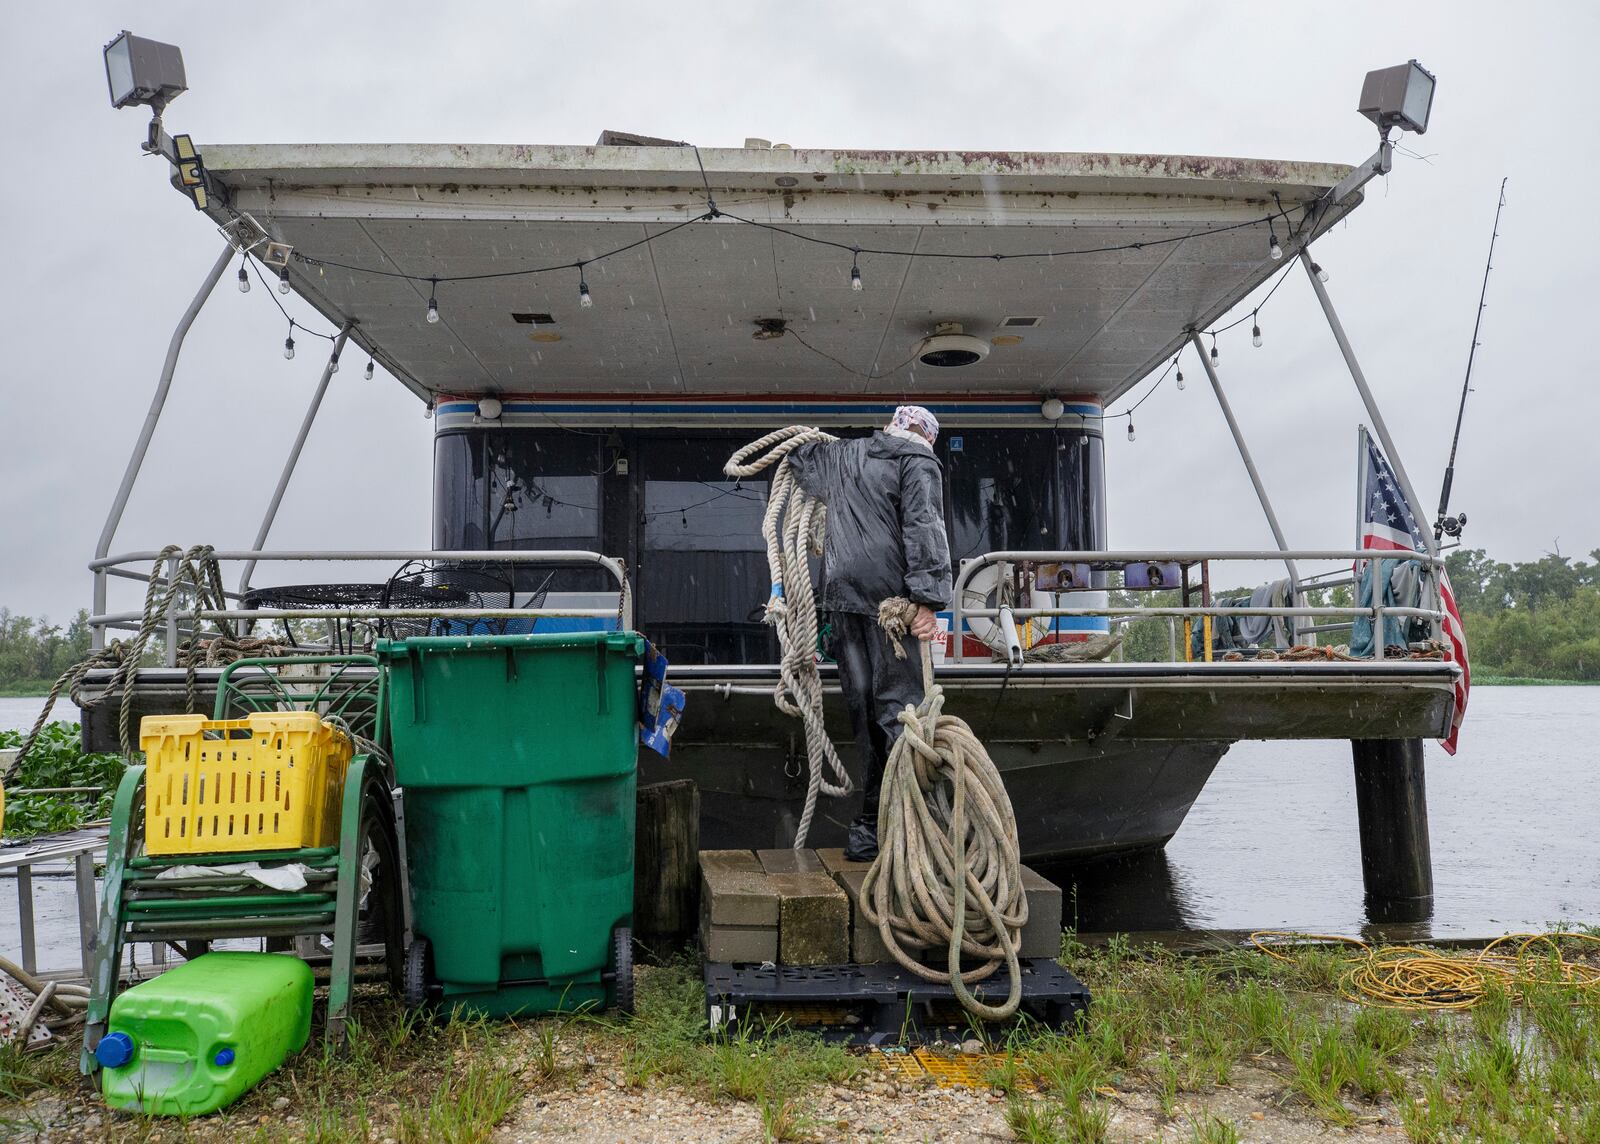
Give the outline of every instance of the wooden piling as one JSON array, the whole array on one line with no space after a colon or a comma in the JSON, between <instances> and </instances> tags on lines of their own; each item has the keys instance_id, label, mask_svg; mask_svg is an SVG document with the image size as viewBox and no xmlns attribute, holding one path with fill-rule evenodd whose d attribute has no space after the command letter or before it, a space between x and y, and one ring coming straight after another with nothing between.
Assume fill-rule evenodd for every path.
<instances>
[{"instance_id":1,"label":"wooden piling","mask_svg":"<svg viewBox=\"0 0 1600 1144\"><path fill-rule=\"evenodd\" d=\"M700 798L694 780L682 779L638 787L636 805L634 933L639 936L673 942L683 942L695 932L698 923Z\"/></svg>"},{"instance_id":2,"label":"wooden piling","mask_svg":"<svg viewBox=\"0 0 1600 1144\"><path fill-rule=\"evenodd\" d=\"M1352 740L1352 745L1363 876L1371 920L1395 922L1423 920L1432 914L1433 885L1424 775L1423 744L1419 739L1395 740Z\"/></svg>"}]
</instances>

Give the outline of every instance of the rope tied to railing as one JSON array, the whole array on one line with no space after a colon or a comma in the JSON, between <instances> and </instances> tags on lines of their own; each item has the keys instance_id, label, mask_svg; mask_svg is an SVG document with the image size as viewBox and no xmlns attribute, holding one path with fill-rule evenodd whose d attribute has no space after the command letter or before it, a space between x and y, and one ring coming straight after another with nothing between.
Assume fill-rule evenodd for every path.
<instances>
[{"instance_id":1,"label":"rope tied to railing","mask_svg":"<svg viewBox=\"0 0 1600 1144\"><path fill-rule=\"evenodd\" d=\"M965 1009L982 1020L1001 1021L1014 1014L1022 997L1018 955L1020 932L1028 917L1015 816L1001 777L980 740L961 718L943 713L944 692L934 681L930 643L921 643L924 700L899 713L902 730L890 751L879 804L878 853L860 889L863 914L900 965L926 980L947 981ZM898 658L906 656L902 645L918 606L902 597L882 603L878 619ZM994 1006L977 998L967 986L990 976L1003 964L1011 975L1005 1002ZM917 960L913 953L944 947L947 965L942 972ZM964 972L963 956L983 963Z\"/></svg>"},{"instance_id":2,"label":"rope tied to railing","mask_svg":"<svg viewBox=\"0 0 1600 1144\"><path fill-rule=\"evenodd\" d=\"M771 579L771 590L763 620L775 629L780 646L780 677L773 694L775 706L788 716L800 718L804 729L808 763L806 796L793 844L796 849L804 848L819 794L842 798L855 788L827 733L823 721L823 690L816 662L818 635L816 595L807 553L822 555L827 510L821 501L804 493L788 461L791 452L808 443L837 439L813 427L791 426L768 434L736 451L724 466L724 474L737 478L751 477L773 467L762 527Z\"/></svg>"}]
</instances>

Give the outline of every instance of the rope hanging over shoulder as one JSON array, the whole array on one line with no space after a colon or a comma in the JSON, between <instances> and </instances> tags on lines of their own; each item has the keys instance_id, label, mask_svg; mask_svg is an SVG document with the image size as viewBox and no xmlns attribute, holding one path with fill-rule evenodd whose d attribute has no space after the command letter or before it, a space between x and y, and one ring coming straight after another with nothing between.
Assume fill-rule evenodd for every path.
<instances>
[{"instance_id":1,"label":"rope hanging over shoulder","mask_svg":"<svg viewBox=\"0 0 1600 1144\"><path fill-rule=\"evenodd\" d=\"M823 691L815 660L818 635L815 585L810 572L808 553L822 555L826 512L822 502L807 495L801 488L788 461L789 454L804 444L837 439L814 427L792 426L772 432L738 450L724 465L724 474L735 478L753 477L774 465L762 527L771 577L771 592L763 618L777 633L780 649L780 678L773 695L778 710L802 720L807 745L808 781L806 796L793 847L804 848L819 794L842 798L855 788L825 729L822 710Z\"/></svg>"},{"instance_id":2,"label":"rope hanging over shoulder","mask_svg":"<svg viewBox=\"0 0 1600 1144\"><path fill-rule=\"evenodd\" d=\"M963 719L943 713L944 691L934 683L930 645L924 641L921 653L925 695L922 704L900 712L901 731L887 761L879 807L878 852L861 889L863 916L878 927L882 941L902 966L928 981L948 981L966 1010L983 1020L1004 1020L1015 1012L1022 996L1018 952L1021 929L1028 919L1015 817L1003 781L984 747ZM897 653L916 613L916 604L896 597L880 605L879 622ZM976 997L967 986L991 976L1004 963L1011 977L1006 1001L994 1006ZM946 972L922 964L912 954L942 947L946 950ZM963 955L983 962L967 972L961 969Z\"/></svg>"}]
</instances>

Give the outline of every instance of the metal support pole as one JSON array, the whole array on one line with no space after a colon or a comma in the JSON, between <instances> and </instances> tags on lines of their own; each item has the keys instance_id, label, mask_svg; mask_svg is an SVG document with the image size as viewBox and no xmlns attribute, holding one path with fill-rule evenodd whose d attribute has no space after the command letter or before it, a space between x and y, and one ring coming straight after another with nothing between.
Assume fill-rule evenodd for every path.
<instances>
[{"instance_id":1,"label":"metal support pole","mask_svg":"<svg viewBox=\"0 0 1600 1144\"><path fill-rule=\"evenodd\" d=\"M1190 329L1191 342L1206 372L1275 539L1278 548L1282 553L1290 550L1271 503L1214 368L1204 350L1198 331ZM1297 592L1300 580L1295 562L1285 557L1284 562L1292 584ZM1298 626L1292 623L1291 628Z\"/></svg>"},{"instance_id":2,"label":"metal support pole","mask_svg":"<svg viewBox=\"0 0 1600 1144\"><path fill-rule=\"evenodd\" d=\"M95 554L97 560L108 555L111 544L152 439L170 389L180 351L190 327L234 255L233 247L225 246L180 320L172 335L156 391L97 543ZM107 610L107 580L104 571L96 570L94 586L94 614L104 614ZM92 636L94 650L102 650L104 645L103 629L96 628Z\"/></svg>"},{"instance_id":3,"label":"metal support pole","mask_svg":"<svg viewBox=\"0 0 1600 1144\"><path fill-rule=\"evenodd\" d=\"M1369 919L1375 923L1425 920L1432 912L1433 890L1422 742L1416 739L1395 740L1355 740L1352 745L1363 876Z\"/></svg>"},{"instance_id":4,"label":"metal support pole","mask_svg":"<svg viewBox=\"0 0 1600 1144\"><path fill-rule=\"evenodd\" d=\"M93 981L93 965L97 926L96 881L94 871L94 854L89 851L82 851L73 857L80 941L81 963L85 980Z\"/></svg>"},{"instance_id":5,"label":"metal support pole","mask_svg":"<svg viewBox=\"0 0 1600 1144\"><path fill-rule=\"evenodd\" d=\"M1395 446L1325 287L1313 269L1309 250L1302 249L1299 257L1319 301L1384 451L1414 514L1420 514L1423 504L1418 498ZM1440 549L1430 530L1424 526L1421 530L1429 555L1437 556Z\"/></svg>"},{"instance_id":6,"label":"metal support pole","mask_svg":"<svg viewBox=\"0 0 1600 1144\"><path fill-rule=\"evenodd\" d=\"M264 547L284 495L332 377L335 361L342 352L352 325L348 321L341 329L335 339L328 359L308 407L256 536L251 552L261 552ZM241 595L248 591L251 577L257 562L251 559L246 564L240 579L238 590Z\"/></svg>"},{"instance_id":7,"label":"metal support pole","mask_svg":"<svg viewBox=\"0 0 1600 1144\"><path fill-rule=\"evenodd\" d=\"M19 923L20 957L23 969L31 974L37 972L36 936L32 868L31 864L21 864L17 868L18 919Z\"/></svg>"}]
</instances>

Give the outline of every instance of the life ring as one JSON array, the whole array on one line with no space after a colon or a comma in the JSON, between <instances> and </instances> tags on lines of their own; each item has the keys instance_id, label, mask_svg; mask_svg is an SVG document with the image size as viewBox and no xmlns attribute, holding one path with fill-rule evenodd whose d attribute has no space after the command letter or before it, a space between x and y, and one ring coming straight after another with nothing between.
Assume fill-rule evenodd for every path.
<instances>
[{"instance_id":1,"label":"life ring","mask_svg":"<svg viewBox=\"0 0 1600 1144\"><path fill-rule=\"evenodd\" d=\"M995 606L991 599L1001 581L1001 564L989 564L969 579L962 593L961 602L964 613L968 609L984 609ZM967 632L986 646L1003 654L1006 650L999 625L995 620L985 616L964 616ZM1019 634L1027 647L1038 645L1051 634L1054 618L1050 616L1034 616L1028 621L1032 631L1024 636L1019 623ZM1056 604L1052 594L1033 587L1029 608L1052 609Z\"/></svg>"}]
</instances>

